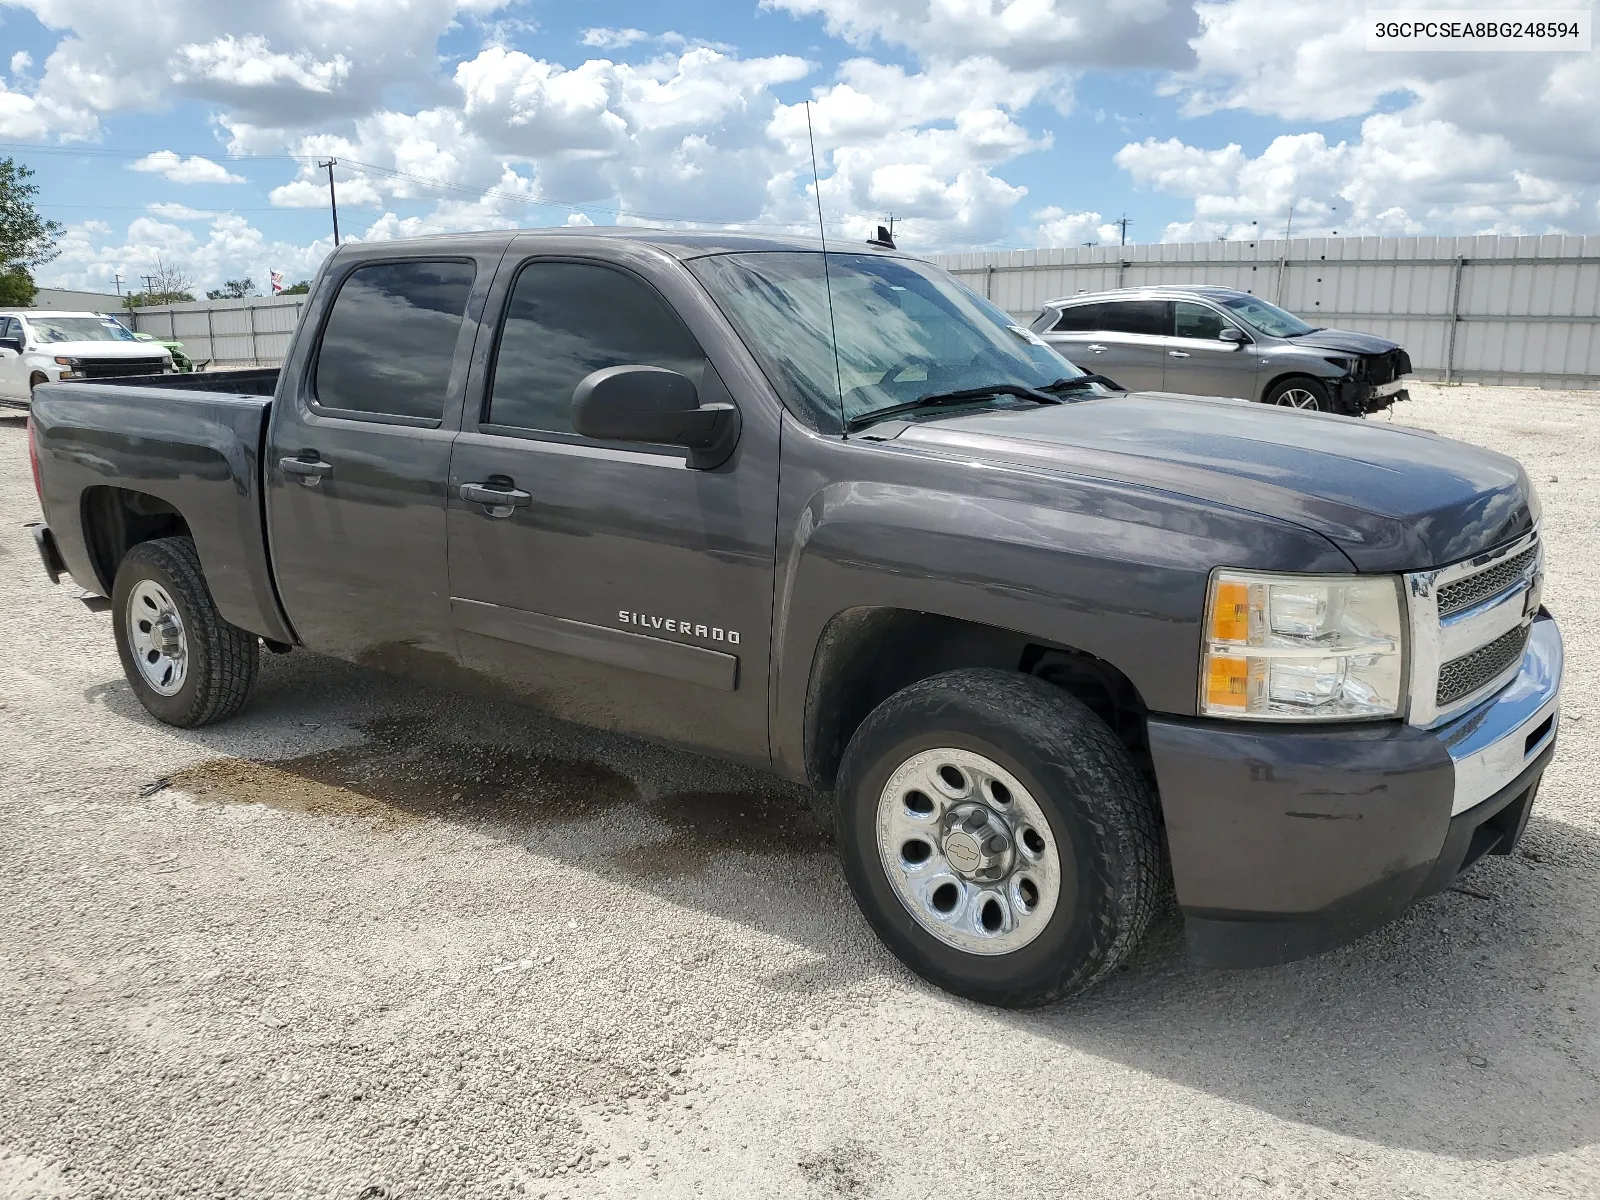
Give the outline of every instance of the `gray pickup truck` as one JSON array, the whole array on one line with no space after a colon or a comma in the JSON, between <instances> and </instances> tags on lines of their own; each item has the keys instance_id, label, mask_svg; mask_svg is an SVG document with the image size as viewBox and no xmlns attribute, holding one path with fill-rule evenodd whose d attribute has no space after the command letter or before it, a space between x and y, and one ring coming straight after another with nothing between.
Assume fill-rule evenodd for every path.
<instances>
[{"instance_id":1,"label":"gray pickup truck","mask_svg":"<svg viewBox=\"0 0 1600 1200\"><path fill-rule=\"evenodd\" d=\"M246 702L261 651L297 647L448 685L487 688L569 719L755 764L812 787L827 803L849 884L875 931L912 970L961 995L1012 1007L1049 1002L1087 987L1125 960L1168 895L1176 895L1193 957L1218 967L1274 963L1322 951L1386 923L1485 854L1511 851L1555 746L1562 654L1557 625L1541 605L1542 551L1535 491L1516 461L1426 433L1224 399L1124 393L1079 372L1038 337L937 269L892 251L820 252L813 243L722 234L582 231L502 232L342 247L325 263L282 371L39 387L29 439L45 522L34 529L46 569L106 599L130 686L155 718L186 727L226 718Z\"/></svg>"}]
</instances>

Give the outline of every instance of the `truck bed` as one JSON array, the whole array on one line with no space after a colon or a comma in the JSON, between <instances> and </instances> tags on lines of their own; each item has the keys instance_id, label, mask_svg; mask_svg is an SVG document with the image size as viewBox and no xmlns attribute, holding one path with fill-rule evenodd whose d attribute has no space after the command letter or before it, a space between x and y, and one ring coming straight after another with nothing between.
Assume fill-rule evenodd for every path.
<instances>
[{"instance_id":1,"label":"truck bed","mask_svg":"<svg viewBox=\"0 0 1600 1200\"><path fill-rule=\"evenodd\" d=\"M168 390L212 392L218 394L272 397L275 391L280 372L280 367L230 370L217 370L144 376L129 376L112 383L99 383L94 386L156 388Z\"/></svg>"},{"instance_id":2,"label":"truck bed","mask_svg":"<svg viewBox=\"0 0 1600 1200\"><path fill-rule=\"evenodd\" d=\"M119 529L180 519L194 541L219 611L232 624L274 640L293 640L276 598L266 550L261 463L277 370L193 373L112 382L41 383L33 398L31 417L39 460L44 512L70 574L85 589L109 596L121 547L92 543L87 527ZM116 519L90 521L91 515Z\"/></svg>"}]
</instances>

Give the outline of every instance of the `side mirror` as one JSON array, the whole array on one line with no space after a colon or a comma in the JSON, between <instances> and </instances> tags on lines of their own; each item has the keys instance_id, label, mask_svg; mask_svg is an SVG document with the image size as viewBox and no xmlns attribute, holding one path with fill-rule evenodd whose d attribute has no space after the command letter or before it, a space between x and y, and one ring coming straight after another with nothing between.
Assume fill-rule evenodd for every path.
<instances>
[{"instance_id":1,"label":"side mirror","mask_svg":"<svg viewBox=\"0 0 1600 1200\"><path fill-rule=\"evenodd\" d=\"M1237 345L1242 345L1248 340L1244 332L1236 327L1230 325L1223 328L1217 336L1219 340Z\"/></svg>"},{"instance_id":2,"label":"side mirror","mask_svg":"<svg viewBox=\"0 0 1600 1200\"><path fill-rule=\"evenodd\" d=\"M573 429L582 436L603 440L678 445L689 449L689 467L709 470L728 460L738 439L740 425L739 412L713 368L706 368L707 389L720 394L712 403L702 404L694 384L679 372L653 366L627 365L597 370L580 381L573 394L572 411Z\"/></svg>"},{"instance_id":3,"label":"side mirror","mask_svg":"<svg viewBox=\"0 0 1600 1200\"><path fill-rule=\"evenodd\" d=\"M19 355L23 352L23 342L21 338L7 337L9 338L0 338L0 347L11 351Z\"/></svg>"}]
</instances>

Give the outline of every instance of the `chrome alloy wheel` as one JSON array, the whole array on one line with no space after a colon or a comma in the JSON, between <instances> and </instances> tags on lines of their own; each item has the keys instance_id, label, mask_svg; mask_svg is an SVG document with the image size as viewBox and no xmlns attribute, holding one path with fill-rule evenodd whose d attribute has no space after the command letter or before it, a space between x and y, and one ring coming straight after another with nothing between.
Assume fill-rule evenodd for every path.
<instances>
[{"instance_id":1,"label":"chrome alloy wheel","mask_svg":"<svg viewBox=\"0 0 1600 1200\"><path fill-rule=\"evenodd\" d=\"M1280 394L1277 400L1277 405L1294 408L1312 410L1319 410L1319 398L1308 390L1303 388L1290 388Z\"/></svg>"},{"instance_id":2,"label":"chrome alloy wheel","mask_svg":"<svg viewBox=\"0 0 1600 1200\"><path fill-rule=\"evenodd\" d=\"M1013 775L985 756L961 749L942 748L923 751L897 767L879 797L876 824L879 857L899 900L922 928L946 944L969 953L994 956L1015 951L1031 943L1046 927L1057 905L1061 888L1061 869L1056 842L1040 805Z\"/></svg>"},{"instance_id":3,"label":"chrome alloy wheel","mask_svg":"<svg viewBox=\"0 0 1600 1200\"><path fill-rule=\"evenodd\" d=\"M188 664L187 638L179 611L167 591L153 580L145 579L136 584L130 594L126 613L128 640L141 676L152 689L164 696L173 696L184 686Z\"/></svg>"}]
</instances>

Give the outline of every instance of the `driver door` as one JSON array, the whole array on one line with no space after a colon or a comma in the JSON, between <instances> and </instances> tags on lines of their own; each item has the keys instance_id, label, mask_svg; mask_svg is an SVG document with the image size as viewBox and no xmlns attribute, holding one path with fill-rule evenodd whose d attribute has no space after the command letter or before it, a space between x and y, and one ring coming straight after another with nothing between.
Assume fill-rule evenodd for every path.
<instances>
[{"instance_id":1,"label":"driver door","mask_svg":"<svg viewBox=\"0 0 1600 1200\"><path fill-rule=\"evenodd\" d=\"M682 448L602 442L576 434L571 417L573 390L590 372L619 364L674 368L696 382L702 401L731 400L714 363L655 285L619 265L586 259L533 257L501 272L488 311L502 311L480 412L468 412L453 449L447 515L451 609L463 666L556 716L764 763L768 760L767 697L778 474L745 437L729 462L711 470L691 469ZM506 495L506 504L482 504L484 489Z\"/></svg>"},{"instance_id":2,"label":"driver door","mask_svg":"<svg viewBox=\"0 0 1600 1200\"><path fill-rule=\"evenodd\" d=\"M16 317L0 318L0 344L10 339L10 343L0 345L0 397L10 401L27 399L27 389L20 350L22 345L23 333L20 320Z\"/></svg>"}]
</instances>

